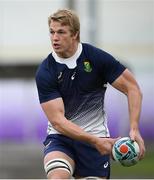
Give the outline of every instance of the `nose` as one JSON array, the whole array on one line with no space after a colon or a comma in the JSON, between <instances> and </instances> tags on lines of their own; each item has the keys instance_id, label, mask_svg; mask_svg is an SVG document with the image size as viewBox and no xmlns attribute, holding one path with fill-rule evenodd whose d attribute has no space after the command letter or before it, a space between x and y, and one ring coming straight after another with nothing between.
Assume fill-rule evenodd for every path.
<instances>
[{"instance_id":1,"label":"nose","mask_svg":"<svg viewBox=\"0 0 154 180\"><path fill-rule=\"evenodd\" d=\"M58 41L59 40L59 36L58 33L54 32L56 33L52 34L52 40L54 41Z\"/></svg>"}]
</instances>

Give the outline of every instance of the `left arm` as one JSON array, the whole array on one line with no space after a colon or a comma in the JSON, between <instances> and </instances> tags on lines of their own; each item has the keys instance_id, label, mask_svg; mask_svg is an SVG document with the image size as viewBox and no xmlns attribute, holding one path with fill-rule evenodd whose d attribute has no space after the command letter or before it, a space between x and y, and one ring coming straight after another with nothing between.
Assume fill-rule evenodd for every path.
<instances>
[{"instance_id":1,"label":"left arm","mask_svg":"<svg viewBox=\"0 0 154 180\"><path fill-rule=\"evenodd\" d=\"M145 150L144 142L140 134L139 127L139 122L141 110L142 100L142 94L138 84L137 83L131 72L127 69L111 84L114 88L115 88L123 93L127 96L128 100L129 113L130 121L130 132L129 134L131 139L135 141L139 144L140 150L140 159L144 158Z\"/></svg>"}]
</instances>

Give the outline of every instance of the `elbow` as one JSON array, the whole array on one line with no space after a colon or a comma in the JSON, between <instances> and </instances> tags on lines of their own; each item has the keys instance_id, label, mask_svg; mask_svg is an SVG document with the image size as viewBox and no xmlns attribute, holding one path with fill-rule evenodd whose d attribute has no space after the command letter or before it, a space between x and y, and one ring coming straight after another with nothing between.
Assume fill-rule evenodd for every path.
<instances>
[{"instance_id":1,"label":"elbow","mask_svg":"<svg viewBox=\"0 0 154 180\"><path fill-rule=\"evenodd\" d=\"M141 90L138 86L134 86L130 88L126 91L125 90L125 94L129 97L137 98L141 100L141 102L143 98L143 94Z\"/></svg>"},{"instance_id":2,"label":"elbow","mask_svg":"<svg viewBox=\"0 0 154 180\"><path fill-rule=\"evenodd\" d=\"M54 129L58 131L59 132L61 132L63 121L64 120L61 120L58 118L59 119L55 118L54 120L50 121Z\"/></svg>"},{"instance_id":3,"label":"elbow","mask_svg":"<svg viewBox=\"0 0 154 180\"><path fill-rule=\"evenodd\" d=\"M139 98L141 102L143 98L143 94L140 88L138 86L136 87L130 92L132 92L131 95L133 92L134 96L132 97L136 98L134 97L138 97L138 100Z\"/></svg>"},{"instance_id":4,"label":"elbow","mask_svg":"<svg viewBox=\"0 0 154 180\"><path fill-rule=\"evenodd\" d=\"M60 125L59 121L57 120L53 120L51 121L50 121L54 129L57 129L55 130L59 129Z\"/></svg>"}]
</instances>

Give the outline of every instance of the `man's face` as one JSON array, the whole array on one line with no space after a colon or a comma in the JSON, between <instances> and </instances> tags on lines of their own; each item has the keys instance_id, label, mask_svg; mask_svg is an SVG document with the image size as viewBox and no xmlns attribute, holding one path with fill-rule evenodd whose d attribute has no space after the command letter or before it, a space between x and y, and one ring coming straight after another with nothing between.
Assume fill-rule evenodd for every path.
<instances>
[{"instance_id":1,"label":"man's face","mask_svg":"<svg viewBox=\"0 0 154 180\"><path fill-rule=\"evenodd\" d=\"M76 34L74 37L71 33L70 28L69 26L62 26L61 23L52 20L50 24L49 31L50 29L51 40L52 46L54 50L57 54L58 55L65 58L65 56L69 55L69 52L72 51L73 45L76 40Z\"/></svg>"}]
</instances>

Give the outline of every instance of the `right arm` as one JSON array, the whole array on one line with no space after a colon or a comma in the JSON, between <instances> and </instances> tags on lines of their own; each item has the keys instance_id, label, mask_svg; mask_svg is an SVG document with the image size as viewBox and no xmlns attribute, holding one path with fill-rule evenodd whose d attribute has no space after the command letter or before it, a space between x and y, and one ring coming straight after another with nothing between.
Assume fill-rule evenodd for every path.
<instances>
[{"instance_id":1,"label":"right arm","mask_svg":"<svg viewBox=\"0 0 154 180\"><path fill-rule=\"evenodd\" d=\"M42 108L44 111L48 119L54 128L59 132L64 135L73 139L86 142L95 146L98 151L102 154L111 154L112 147L115 142L118 139L106 138L99 138L86 132L77 125L70 121L66 119L67 118L63 115L65 114L64 110L64 106L62 98L56 98L56 99L45 102L41 104Z\"/></svg>"}]
</instances>

